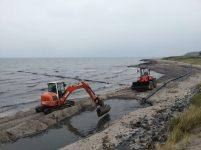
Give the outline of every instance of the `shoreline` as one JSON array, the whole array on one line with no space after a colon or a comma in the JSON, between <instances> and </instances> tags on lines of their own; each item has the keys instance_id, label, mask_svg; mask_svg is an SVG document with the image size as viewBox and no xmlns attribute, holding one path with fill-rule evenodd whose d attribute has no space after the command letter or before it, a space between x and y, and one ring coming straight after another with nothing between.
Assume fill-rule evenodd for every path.
<instances>
[{"instance_id":1,"label":"shoreline","mask_svg":"<svg viewBox=\"0 0 201 150\"><path fill-rule=\"evenodd\" d=\"M167 81L168 77L172 77L185 72L191 70L191 75L178 80L173 83L169 83L166 87L149 99L152 101L153 105L149 107L140 109L130 113L119 119L115 121L106 129L100 133L95 134L88 138L78 141L74 143L61 148L62 150L75 149L129 149L145 149L154 148L156 142L164 142L166 138L167 130L167 124L169 119L176 113L181 111L186 108L189 104L190 98L197 93L201 89L194 89L197 83L201 82L201 76L199 72L199 69L195 68L191 65L187 66L182 63L177 63L176 66L172 66L172 62L156 60L161 64L156 67L157 63L145 64L152 68L149 69L156 71L161 68L163 63L166 67L163 71L168 73L169 71L170 75L166 74L162 79L159 79L160 82ZM170 72L171 70L172 68L180 70L178 72ZM187 69L184 70L180 69L183 67ZM139 65L144 65L143 63Z\"/></svg>"},{"instance_id":2,"label":"shoreline","mask_svg":"<svg viewBox=\"0 0 201 150\"><path fill-rule=\"evenodd\" d=\"M0 118L0 143L6 143L10 141L14 141L21 138L37 134L49 128L58 122L66 118L71 117L79 113L83 108L88 109L93 108L91 101L87 98L83 98L81 102L78 103L77 106L54 112L48 115L39 114L35 114L33 109L27 112L20 112L15 115L10 117ZM150 99L154 106L150 106L145 108L141 108L122 117L123 118L118 119L111 123L110 123L109 127L98 133L96 133L86 138L69 145L68 145L62 149L80 148L80 144L83 149L112 148L120 148L124 143L128 143L128 139L132 137L131 135L138 131L132 126L135 126L135 122L139 122L139 118L143 118L143 114L149 113L153 116L156 115L156 110L160 110L162 108L157 105L157 100L156 102L154 96L150 98ZM190 68L193 74L198 71L194 68L180 65L176 66L172 69L172 64L169 62L165 62L158 60L152 60L151 64L146 61L146 62L138 65L137 67L143 66L145 65L155 72L163 73L164 75L158 80L160 85L166 81L172 78L177 76L182 73L187 72ZM115 98L131 100L141 99L152 92L137 93L131 90L129 86L125 88L114 91L107 92L106 94L101 94L100 97L105 100L107 100ZM97 139L96 136L98 135L102 135ZM161 94L161 91L155 94Z\"/></svg>"}]
</instances>

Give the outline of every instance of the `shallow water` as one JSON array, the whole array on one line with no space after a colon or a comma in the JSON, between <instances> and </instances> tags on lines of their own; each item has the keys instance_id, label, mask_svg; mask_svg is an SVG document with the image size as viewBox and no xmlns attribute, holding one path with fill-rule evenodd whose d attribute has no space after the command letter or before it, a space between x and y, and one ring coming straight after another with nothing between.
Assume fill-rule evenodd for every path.
<instances>
[{"instance_id":1,"label":"shallow water","mask_svg":"<svg viewBox=\"0 0 201 150\"><path fill-rule=\"evenodd\" d=\"M106 100L106 104L109 104L112 108L109 114L101 118L98 118L95 110L91 110L85 111L61 122L52 128L45 132L33 137L29 137L21 139L13 143L3 144L5 145L0 145L0 149L7 149L5 150L14 149L18 148L16 149L27 150L25 149L33 150L37 148L38 150L43 149L54 150L62 147L66 145L74 142L80 139L100 131L104 129L108 126L108 124L117 119L130 112L138 109L143 107L145 107L140 105L138 101L134 100L125 100L114 99L110 100Z\"/></svg>"},{"instance_id":2,"label":"shallow water","mask_svg":"<svg viewBox=\"0 0 201 150\"><path fill-rule=\"evenodd\" d=\"M0 59L0 117L11 114L9 112L15 112L26 108L27 109L38 104L40 97L41 93L46 90L47 86L47 82L58 80L66 81L68 85L77 83L81 80L88 80L92 88L96 93L100 93L111 90L117 89L122 86L126 85L130 85L138 76L136 68L128 68L127 65L133 65L139 63L139 59L133 58L35 58L27 59ZM72 94L70 98L78 97L82 97L86 96L85 91L79 90ZM158 73L152 73L157 76L161 76Z\"/></svg>"}]
</instances>

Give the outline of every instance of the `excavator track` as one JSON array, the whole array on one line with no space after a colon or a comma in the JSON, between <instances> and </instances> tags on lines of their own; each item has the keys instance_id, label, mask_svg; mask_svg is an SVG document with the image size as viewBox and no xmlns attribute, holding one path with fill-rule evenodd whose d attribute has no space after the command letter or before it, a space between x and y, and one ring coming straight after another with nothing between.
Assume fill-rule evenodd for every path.
<instances>
[{"instance_id":1,"label":"excavator track","mask_svg":"<svg viewBox=\"0 0 201 150\"><path fill-rule=\"evenodd\" d=\"M66 104L59 106L52 107L48 108L44 108L43 110L42 106L37 106L35 109L37 113L43 112L45 114L49 114L55 111L64 109L70 107L74 106L75 104L75 102L70 100L68 100Z\"/></svg>"}]
</instances>

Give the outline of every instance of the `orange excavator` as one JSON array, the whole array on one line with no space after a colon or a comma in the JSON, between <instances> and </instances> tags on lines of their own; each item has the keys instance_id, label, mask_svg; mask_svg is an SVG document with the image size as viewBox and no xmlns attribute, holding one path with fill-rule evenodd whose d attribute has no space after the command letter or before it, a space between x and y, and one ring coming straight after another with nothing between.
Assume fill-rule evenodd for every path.
<instances>
[{"instance_id":1,"label":"orange excavator","mask_svg":"<svg viewBox=\"0 0 201 150\"><path fill-rule=\"evenodd\" d=\"M36 107L35 109L37 113L39 112L43 112L46 114L48 114L52 112L53 111L64 108L69 107L75 104L74 101L67 100L68 96L73 92L78 89L86 89L84 90L88 93L92 100L96 105L97 109L96 109L98 117L99 117L109 112L111 108L109 105L105 105L103 101L99 99L99 97L95 95L95 94L87 82L82 82L76 85L72 85L67 87L66 86L65 82L51 82L49 83L48 84L48 92L43 93L41 96L41 105Z\"/></svg>"}]
</instances>

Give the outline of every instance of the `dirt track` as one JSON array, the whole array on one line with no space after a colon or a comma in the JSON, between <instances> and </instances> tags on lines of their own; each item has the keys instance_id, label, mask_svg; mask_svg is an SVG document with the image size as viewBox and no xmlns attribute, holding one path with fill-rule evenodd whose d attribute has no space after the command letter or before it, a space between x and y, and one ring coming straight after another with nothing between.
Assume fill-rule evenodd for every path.
<instances>
[{"instance_id":1,"label":"dirt track","mask_svg":"<svg viewBox=\"0 0 201 150\"><path fill-rule=\"evenodd\" d=\"M18 112L16 115L8 117L0 118L0 142L2 143L19 139L20 138L36 134L48 129L48 128L52 126L58 122L64 119L72 116L78 113L84 109L92 108L93 106L91 102L88 98L85 98L80 101L77 102L76 106L71 107L66 109L60 110L47 115L45 115L42 113L36 114L34 110L34 109L24 112ZM141 66L146 66L155 71L159 73L161 73L166 74L161 78L159 80L159 84L160 84L169 79L177 76L185 72L190 71L194 74L197 70L197 69L189 67L184 66L186 65L176 65L172 68L173 65L169 63L165 62L161 62L159 63L155 61L151 61L150 63L138 65ZM100 95L101 98L105 100L113 98L128 99L132 100L133 99L140 99L141 97L145 97L148 93L149 92L143 93L138 93L134 92L128 87L117 91L104 94L105 95ZM145 109L144 108L139 110L142 114L146 112L150 109L152 109L152 107ZM124 119L119 120L122 122L123 120Z\"/></svg>"}]
</instances>

